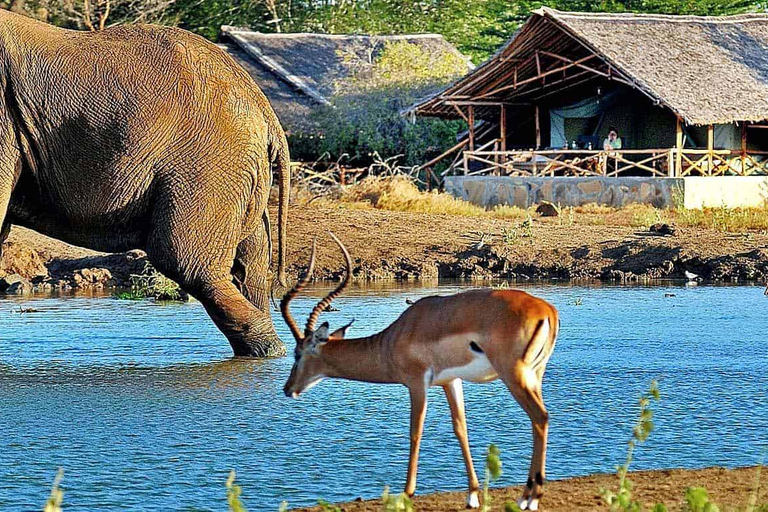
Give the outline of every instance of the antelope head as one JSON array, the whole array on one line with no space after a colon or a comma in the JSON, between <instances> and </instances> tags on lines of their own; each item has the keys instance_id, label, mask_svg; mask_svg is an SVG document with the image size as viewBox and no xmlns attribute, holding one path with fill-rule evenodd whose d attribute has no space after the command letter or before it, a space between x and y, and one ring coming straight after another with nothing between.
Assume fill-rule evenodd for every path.
<instances>
[{"instance_id":1,"label":"antelope head","mask_svg":"<svg viewBox=\"0 0 768 512\"><path fill-rule=\"evenodd\" d=\"M328 232L342 251L346 262L346 273L340 284L314 307L308 318L303 333L299 329L289 310L289 305L292 299L301 292L310 280L313 274L316 252L316 240L313 241L312 249L307 272L282 298L280 307L282 315L296 341L296 347L294 351L295 360L289 377L284 387L285 396L296 398L302 393L321 381L325 376L323 372L325 367L322 357L323 346L327 343L343 339L351 323L329 334L329 324L325 321L319 328L315 327L318 317L347 286L352 272L351 258L347 250L335 234Z\"/></svg>"}]
</instances>

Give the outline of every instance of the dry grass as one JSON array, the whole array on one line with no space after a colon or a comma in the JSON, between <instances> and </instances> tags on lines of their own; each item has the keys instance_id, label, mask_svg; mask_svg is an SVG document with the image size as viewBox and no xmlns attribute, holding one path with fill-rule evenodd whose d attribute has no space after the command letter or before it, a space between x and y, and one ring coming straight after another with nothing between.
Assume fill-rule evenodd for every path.
<instances>
[{"instance_id":1,"label":"dry grass","mask_svg":"<svg viewBox=\"0 0 768 512\"><path fill-rule=\"evenodd\" d=\"M310 203L325 207L335 207L351 209L379 209L392 211L491 218L521 221L533 217L542 222L563 225L597 225L645 228L657 223L666 223L684 227L696 227L728 232L768 231L768 208L747 208L743 209L711 208L688 210L657 209L650 205L631 204L619 209L593 203L572 208L561 208L561 215L557 218L539 218L535 212L535 208L524 209L511 206L500 206L487 210L446 193L420 191L410 178L403 176L383 177L368 177L350 186L329 188L325 194L319 195L315 192L298 190L293 196L301 204Z\"/></svg>"},{"instance_id":2,"label":"dry grass","mask_svg":"<svg viewBox=\"0 0 768 512\"><path fill-rule=\"evenodd\" d=\"M682 210L676 213L675 218L679 225L708 228L726 232L740 232L752 230L768 231L768 208L737 208L733 209L723 208L707 208L703 209Z\"/></svg>"},{"instance_id":3,"label":"dry grass","mask_svg":"<svg viewBox=\"0 0 768 512\"><path fill-rule=\"evenodd\" d=\"M446 193L420 191L411 180L405 177L391 177L385 178L369 177L347 188L340 198L341 202L345 204L363 203L373 208L394 211L498 218L503 219L523 219L528 217L529 212L521 208L506 206L498 206L491 210L487 210Z\"/></svg>"}]
</instances>

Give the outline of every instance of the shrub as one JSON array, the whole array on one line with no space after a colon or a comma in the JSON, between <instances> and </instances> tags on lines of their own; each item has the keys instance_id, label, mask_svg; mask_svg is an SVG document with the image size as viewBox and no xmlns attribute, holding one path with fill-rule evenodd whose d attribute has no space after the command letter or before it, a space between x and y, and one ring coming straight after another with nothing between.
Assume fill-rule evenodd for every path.
<instances>
[{"instance_id":1,"label":"shrub","mask_svg":"<svg viewBox=\"0 0 768 512\"><path fill-rule=\"evenodd\" d=\"M419 45L404 41L391 41L382 45L374 40L371 48L353 47L340 56L354 72L349 76L336 82L332 106L316 110L312 116L319 133L292 133L290 141L293 158L314 159L327 152L333 161L346 154L351 164L364 166L371 164L375 153L386 159L399 154L400 164L410 166L421 164L455 144L457 133L466 126L462 121L448 121L431 118L419 118L410 123L400 112L429 93L441 88L449 81L466 73L466 62L458 55L449 51L429 52Z\"/></svg>"}]
</instances>

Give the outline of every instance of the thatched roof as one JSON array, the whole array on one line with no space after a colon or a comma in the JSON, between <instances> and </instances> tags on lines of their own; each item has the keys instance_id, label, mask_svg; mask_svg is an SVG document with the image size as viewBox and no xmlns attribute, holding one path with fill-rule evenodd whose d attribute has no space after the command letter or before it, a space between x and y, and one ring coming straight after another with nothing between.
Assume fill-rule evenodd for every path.
<instances>
[{"instance_id":1,"label":"thatched roof","mask_svg":"<svg viewBox=\"0 0 768 512\"><path fill-rule=\"evenodd\" d=\"M337 90L338 82L352 75L360 63L369 62L376 57L388 42L403 41L418 45L429 54L439 54L452 53L467 61L467 70L471 70L471 63L440 35L426 34L387 36L334 35L306 33L266 34L224 25L221 29L223 47L245 67L266 94L282 123L289 128L307 128L311 123L309 116L312 110L324 105L329 105Z\"/></svg>"},{"instance_id":2,"label":"thatched roof","mask_svg":"<svg viewBox=\"0 0 768 512\"><path fill-rule=\"evenodd\" d=\"M639 14L573 13L544 8L537 10L505 46L483 65L444 91L413 107L414 112L421 115L456 116L455 108L445 103L449 98L473 98L497 87L500 77L507 76L514 65L519 81L537 74L529 57L538 51L547 51L577 59L592 54L601 67L589 78L604 81L615 79L640 91L658 104L666 106L690 124L699 125L768 120L768 15L752 14L724 17L677 16ZM514 101L520 98L531 99L530 88L504 90L502 95L486 100Z\"/></svg>"}]
</instances>

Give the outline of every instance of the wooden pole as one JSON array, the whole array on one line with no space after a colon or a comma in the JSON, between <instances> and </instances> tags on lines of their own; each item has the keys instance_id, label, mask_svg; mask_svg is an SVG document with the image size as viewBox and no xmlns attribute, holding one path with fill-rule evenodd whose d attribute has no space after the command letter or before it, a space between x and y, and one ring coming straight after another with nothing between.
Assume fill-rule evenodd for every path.
<instances>
[{"instance_id":1,"label":"wooden pole","mask_svg":"<svg viewBox=\"0 0 768 512\"><path fill-rule=\"evenodd\" d=\"M500 107L500 120L499 124L501 147L501 151L506 151L506 110L505 105L502 104Z\"/></svg>"},{"instance_id":2,"label":"wooden pole","mask_svg":"<svg viewBox=\"0 0 768 512\"><path fill-rule=\"evenodd\" d=\"M537 103L535 106L535 124L536 150L540 149L541 145L541 141L540 118L540 111L539 106Z\"/></svg>"},{"instance_id":3,"label":"wooden pole","mask_svg":"<svg viewBox=\"0 0 768 512\"><path fill-rule=\"evenodd\" d=\"M475 121L474 110L474 106L470 105L468 108L468 113L469 135L469 150L474 152L475 146L475 136L474 129Z\"/></svg>"},{"instance_id":4,"label":"wooden pole","mask_svg":"<svg viewBox=\"0 0 768 512\"><path fill-rule=\"evenodd\" d=\"M682 176L682 161L683 141L683 137L682 120L678 115L676 122L676 156L675 160L674 169L670 172L670 176Z\"/></svg>"},{"instance_id":5,"label":"wooden pole","mask_svg":"<svg viewBox=\"0 0 768 512\"><path fill-rule=\"evenodd\" d=\"M746 122L741 122L741 153L740 157L741 163L741 171L742 175L746 175L746 167L747 145L747 135Z\"/></svg>"},{"instance_id":6,"label":"wooden pole","mask_svg":"<svg viewBox=\"0 0 768 512\"><path fill-rule=\"evenodd\" d=\"M708 172L711 176L713 172L713 162L714 140L714 124L709 124L707 131L707 145L708 159L707 157L708 165Z\"/></svg>"}]
</instances>

